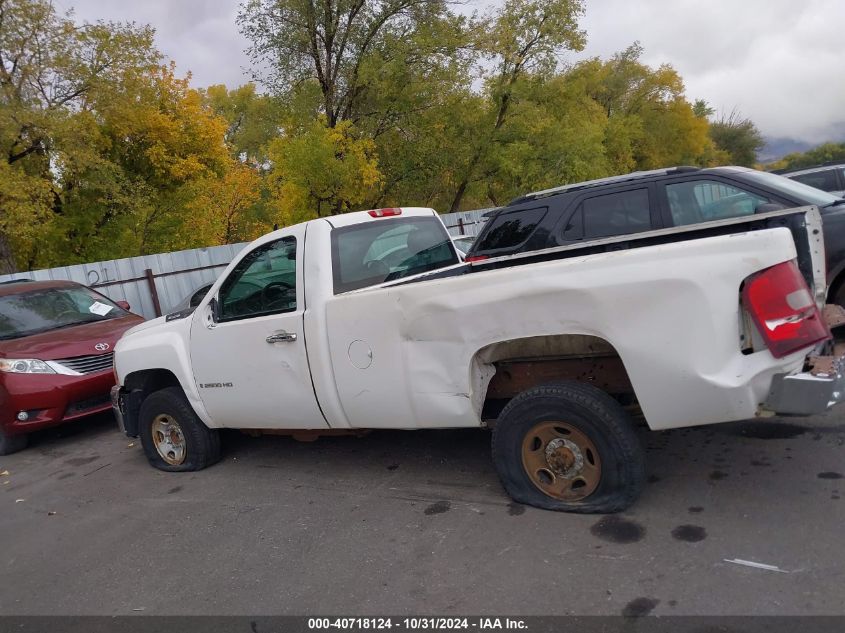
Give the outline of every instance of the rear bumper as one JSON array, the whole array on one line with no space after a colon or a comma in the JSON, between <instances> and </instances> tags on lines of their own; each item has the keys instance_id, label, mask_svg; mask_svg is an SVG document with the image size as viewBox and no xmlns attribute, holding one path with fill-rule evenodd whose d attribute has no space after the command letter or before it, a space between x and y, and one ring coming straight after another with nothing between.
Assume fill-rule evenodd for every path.
<instances>
[{"instance_id":1,"label":"rear bumper","mask_svg":"<svg viewBox=\"0 0 845 633\"><path fill-rule=\"evenodd\" d=\"M794 374L779 374L774 377L768 396L763 408L778 415L812 415L824 412L845 399L845 356L827 356L809 358L810 371Z\"/></svg>"}]
</instances>

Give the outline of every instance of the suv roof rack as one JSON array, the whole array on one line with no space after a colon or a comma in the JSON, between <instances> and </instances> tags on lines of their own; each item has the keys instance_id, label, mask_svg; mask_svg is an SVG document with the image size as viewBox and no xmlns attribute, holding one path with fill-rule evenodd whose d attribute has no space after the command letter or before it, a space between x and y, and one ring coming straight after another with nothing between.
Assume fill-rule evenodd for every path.
<instances>
[{"instance_id":1,"label":"suv roof rack","mask_svg":"<svg viewBox=\"0 0 845 633\"><path fill-rule=\"evenodd\" d=\"M827 161L822 163L800 167L786 168L781 168L769 171L771 173L775 174L794 173L815 169L840 165L845 166L845 159Z\"/></svg>"},{"instance_id":2,"label":"suv roof rack","mask_svg":"<svg viewBox=\"0 0 845 633\"><path fill-rule=\"evenodd\" d=\"M668 175L698 171L702 168L694 166L677 166L677 167L640 171L570 184L530 193L513 200L510 204L542 198L560 193L589 188L602 185L620 183L652 176Z\"/></svg>"}]
</instances>

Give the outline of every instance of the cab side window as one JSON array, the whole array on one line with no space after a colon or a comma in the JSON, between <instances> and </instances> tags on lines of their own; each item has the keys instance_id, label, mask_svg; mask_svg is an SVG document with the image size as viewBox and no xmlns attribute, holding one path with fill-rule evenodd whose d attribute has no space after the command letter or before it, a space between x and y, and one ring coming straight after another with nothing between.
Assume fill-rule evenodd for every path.
<instances>
[{"instance_id":1,"label":"cab side window","mask_svg":"<svg viewBox=\"0 0 845 633\"><path fill-rule=\"evenodd\" d=\"M666 185L666 193L674 225L678 226L743 216L754 214L758 206L770 202L767 198L748 192L737 187L716 181L704 180L696 180L687 182Z\"/></svg>"},{"instance_id":2,"label":"cab side window","mask_svg":"<svg viewBox=\"0 0 845 633\"><path fill-rule=\"evenodd\" d=\"M222 285L219 295L219 313L221 322L292 311L296 311L296 238L286 237L258 247L243 258Z\"/></svg>"}]
</instances>

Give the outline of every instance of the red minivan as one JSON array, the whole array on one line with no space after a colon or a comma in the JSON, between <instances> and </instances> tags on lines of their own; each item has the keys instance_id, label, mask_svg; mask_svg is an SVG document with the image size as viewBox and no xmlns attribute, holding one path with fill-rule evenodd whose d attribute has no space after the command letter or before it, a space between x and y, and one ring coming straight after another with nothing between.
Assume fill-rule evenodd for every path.
<instances>
[{"instance_id":1,"label":"red minivan","mask_svg":"<svg viewBox=\"0 0 845 633\"><path fill-rule=\"evenodd\" d=\"M117 303L85 286L71 281L21 281L0 283L0 456L23 449L27 443L27 433L111 409L109 393L114 381L113 369L113 347L126 330L144 321L142 317L129 312L126 302Z\"/></svg>"}]
</instances>

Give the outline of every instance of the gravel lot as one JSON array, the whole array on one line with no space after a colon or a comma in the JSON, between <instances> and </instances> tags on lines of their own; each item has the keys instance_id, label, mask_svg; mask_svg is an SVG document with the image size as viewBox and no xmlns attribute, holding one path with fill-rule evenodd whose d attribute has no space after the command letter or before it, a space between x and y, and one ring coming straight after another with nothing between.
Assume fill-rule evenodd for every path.
<instances>
[{"instance_id":1,"label":"gravel lot","mask_svg":"<svg viewBox=\"0 0 845 633\"><path fill-rule=\"evenodd\" d=\"M498 483L489 457L489 435L483 431L376 432L364 438L332 438L304 444L285 437L252 438L235 432L225 434L223 462L199 473L165 474L149 467L138 444L119 434L110 415L37 435L27 451L0 459L0 506L3 546L0 556L0 613L7 614L513 614L845 614L845 550L841 542L845 512L845 412L811 418L740 423L655 433L641 430L648 449L649 483L641 499L628 513L608 517L559 514L511 504ZM746 567L724 559L740 559L776 566L780 571Z\"/></svg>"}]
</instances>

